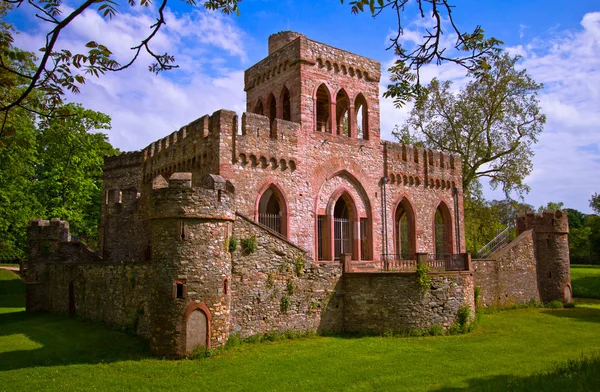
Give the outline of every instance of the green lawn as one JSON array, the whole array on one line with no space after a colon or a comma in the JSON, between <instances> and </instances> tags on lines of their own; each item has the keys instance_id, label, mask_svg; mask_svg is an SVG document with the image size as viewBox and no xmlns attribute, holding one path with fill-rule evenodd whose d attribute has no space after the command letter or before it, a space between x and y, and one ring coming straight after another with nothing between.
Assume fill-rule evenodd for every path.
<instances>
[{"instance_id":1,"label":"green lawn","mask_svg":"<svg viewBox=\"0 0 600 392\"><path fill-rule=\"evenodd\" d=\"M596 356L600 355L600 304L580 305L573 309L523 309L484 315L473 332L467 335L416 338L382 337L347 338L341 337L318 337L259 344L246 344L206 359L174 361L151 359L144 341L120 332L107 330L98 325L56 315L33 315L22 312L22 301L8 306L10 299L5 299L0 315L0 391L49 390L185 390L243 391L291 390L328 391L399 390L422 391L489 390L590 390L597 387L600 361L596 359L560 369L555 366L580 358L582 354ZM5 271L0 271L0 297L11 297L13 301L22 289L15 277L8 279Z\"/></svg>"},{"instance_id":2,"label":"green lawn","mask_svg":"<svg viewBox=\"0 0 600 392\"><path fill-rule=\"evenodd\" d=\"M571 265L571 277L573 293L573 296L577 298L591 298L600 299L600 265Z\"/></svg>"}]
</instances>

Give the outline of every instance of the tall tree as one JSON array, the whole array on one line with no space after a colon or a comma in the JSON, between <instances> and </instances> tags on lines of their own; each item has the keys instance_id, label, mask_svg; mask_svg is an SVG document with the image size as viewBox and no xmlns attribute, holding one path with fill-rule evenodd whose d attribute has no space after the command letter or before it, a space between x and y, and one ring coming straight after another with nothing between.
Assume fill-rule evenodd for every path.
<instances>
[{"instance_id":1,"label":"tall tree","mask_svg":"<svg viewBox=\"0 0 600 392\"><path fill-rule=\"evenodd\" d=\"M546 119L539 106L537 95L543 86L537 83L523 70L515 69L520 57L504 53L493 58L490 63L490 67L468 72L473 79L458 92L453 92L452 82L433 79L416 102L408 120L397 136L401 139L407 137L422 141L427 147L461 155L463 167L463 188L468 195L476 194L480 188L480 179L487 178L494 189L500 185L507 196L514 191L519 195L529 190L523 179L532 171L532 146L541 132Z\"/></svg>"},{"instance_id":2,"label":"tall tree","mask_svg":"<svg viewBox=\"0 0 600 392\"><path fill-rule=\"evenodd\" d=\"M600 194L596 193L595 194L591 196L590 203L590 207L598 214L600 214Z\"/></svg>"},{"instance_id":3,"label":"tall tree","mask_svg":"<svg viewBox=\"0 0 600 392\"><path fill-rule=\"evenodd\" d=\"M69 221L74 231L93 241L98 236L96 231L100 220L101 187L103 159L104 155L113 155L119 151L111 146L106 135L97 131L110 129L110 117L102 113L88 110L77 104L70 104L62 109L69 112L69 116L52 119L40 128L37 138L39 153L38 163L35 168L36 179L34 189L37 199L44 208L46 217L58 217Z\"/></svg>"}]
</instances>

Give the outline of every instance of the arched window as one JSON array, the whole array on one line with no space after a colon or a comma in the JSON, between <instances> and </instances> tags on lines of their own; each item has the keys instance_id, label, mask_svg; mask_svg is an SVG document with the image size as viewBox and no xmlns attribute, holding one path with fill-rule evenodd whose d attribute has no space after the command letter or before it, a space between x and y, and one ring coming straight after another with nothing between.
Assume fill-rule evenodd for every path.
<instances>
[{"instance_id":1,"label":"arched window","mask_svg":"<svg viewBox=\"0 0 600 392\"><path fill-rule=\"evenodd\" d=\"M415 234L415 219L413 210L410 204L406 198L403 198L396 208L395 219L395 250L396 254L395 256L397 260L415 260L416 239Z\"/></svg>"},{"instance_id":2,"label":"arched window","mask_svg":"<svg viewBox=\"0 0 600 392\"><path fill-rule=\"evenodd\" d=\"M328 89L325 84L321 84L317 90L316 97L316 106L315 110L316 114L316 130L322 132L327 132L331 133L330 98L330 93Z\"/></svg>"},{"instance_id":3,"label":"arched window","mask_svg":"<svg viewBox=\"0 0 600 392\"><path fill-rule=\"evenodd\" d=\"M282 110L283 108L282 115L282 119L287 121L291 121L291 110L290 93L286 86L285 88L284 86L282 93Z\"/></svg>"},{"instance_id":4,"label":"arched window","mask_svg":"<svg viewBox=\"0 0 600 392\"><path fill-rule=\"evenodd\" d=\"M369 138L368 131L368 109L366 100L362 94L358 94L355 101L355 113L357 132L357 138L366 140Z\"/></svg>"},{"instance_id":5,"label":"arched window","mask_svg":"<svg viewBox=\"0 0 600 392\"><path fill-rule=\"evenodd\" d=\"M268 111L268 115L270 123L271 125L276 116L276 101L275 97L272 93L267 100Z\"/></svg>"},{"instance_id":6,"label":"arched window","mask_svg":"<svg viewBox=\"0 0 600 392\"><path fill-rule=\"evenodd\" d=\"M259 99L255 106L254 112L255 114L264 115L263 102Z\"/></svg>"},{"instance_id":7,"label":"arched window","mask_svg":"<svg viewBox=\"0 0 600 392\"><path fill-rule=\"evenodd\" d=\"M342 88L336 96L336 111L337 133L339 135L350 136L350 129L349 106L349 99L347 94Z\"/></svg>"},{"instance_id":8,"label":"arched window","mask_svg":"<svg viewBox=\"0 0 600 392\"><path fill-rule=\"evenodd\" d=\"M258 205L258 221L265 226L274 231L287 237L287 208L285 200L281 191L274 185L270 185L263 193L260 198Z\"/></svg>"},{"instance_id":9,"label":"arched window","mask_svg":"<svg viewBox=\"0 0 600 392\"><path fill-rule=\"evenodd\" d=\"M436 259L442 259L442 255L452 253L453 245L452 247L451 219L450 212L445 203L441 202L436 211L434 219L434 227L435 249Z\"/></svg>"}]
</instances>

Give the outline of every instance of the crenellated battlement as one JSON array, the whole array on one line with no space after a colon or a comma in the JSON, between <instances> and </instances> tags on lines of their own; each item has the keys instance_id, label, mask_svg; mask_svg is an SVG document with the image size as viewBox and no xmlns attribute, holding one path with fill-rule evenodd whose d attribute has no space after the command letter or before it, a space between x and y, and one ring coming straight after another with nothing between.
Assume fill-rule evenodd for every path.
<instances>
[{"instance_id":1,"label":"crenellated battlement","mask_svg":"<svg viewBox=\"0 0 600 392\"><path fill-rule=\"evenodd\" d=\"M567 214L559 210L555 212L547 210L541 213L536 213L533 211L529 211L525 213L520 213L517 217L517 233L520 234L525 231L530 230L541 233L550 233L565 234L569 232L568 223L568 218Z\"/></svg>"},{"instance_id":2,"label":"crenellated battlement","mask_svg":"<svg viewBox=\"0 0 600 392\"><path fill-rule=\"evenodd\" d=\"M385 152L386 173L392 185L417 186L421 185L427 188L436 189L449 190L461 185L461 160L459 154L451 154L444 152L427 149L416 146L385 141L387 142L382 142Z\"/></svg>"},{"instance_id":3,"label":"crenellated battlement","mask_svg":"<svg viewBox=\"0 0 600 392\"><path fill-rule=\"evenodd\" d=\"M28 229L28 236L31 241L44 241L67 242L71 242L71 235L69 229L69 223L58 218L54 218L50 220L37 219L30 221Z\"/></svg>"},{"instance_id":4,"label":"crenellated battlement","mask_svg":"<svg viewBox=\"0 0 600 392\"><path fill-rule=\"evenodd\" d=\"M235 201L232 194L233 189L231 184L226 181L220 176L209 174L200 182L203 186L192 186L192 173L175 173L169 178L167 187L158 187L152 190L150 204L150 219L202 219L235 220L235 210L234 205Z\"/></svg>"},{"instance_id":5,"label":"crenellated battlement","mask_svg":"<svg viewBox=\"0 0 600 392\"><path fill-rule=\"evenodd\" d=\"M135 151L133 152L125 152L118 155L112 156L105 156L103 170L105 171L123 168L133 166L140 166L142 163L143 156L141 151Z\"/></svg>"}]
</instances>

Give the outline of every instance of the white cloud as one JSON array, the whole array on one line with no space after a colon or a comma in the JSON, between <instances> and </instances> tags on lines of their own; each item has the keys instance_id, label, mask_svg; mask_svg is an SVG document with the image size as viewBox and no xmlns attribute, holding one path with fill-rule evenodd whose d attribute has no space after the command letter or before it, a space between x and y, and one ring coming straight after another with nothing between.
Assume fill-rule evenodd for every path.
<instances>
[{"instance_id":1,"label":"white cloud","mask_svg":"<svg viewBox=\"0 0 600 392\"><path fill-rule=\"evenodd\" d=\"M112 144L124 151L141 149L150 143L176 130L197 118L222 108L243 112L245 108L245 95L243 89L243 70L233 68L232 64L246 62L247 54L242 44L244 34L229 17L197 9L179 16L170 11L165 12L166 23L151 42L151 49L157 53L168 53L174 55L179 68L155 76L146 69L153 59L144 51L131 67L123 71L104 75L99 78L89 77L78 95L69 95L69 100L82 103L85 107L109 114L112 118L112 130L108 132ZM114 54L116 59L122 64L128 61L132 55L131 47L149 34L151 25L155 22L155 8L142 9L134 6L136 12L119 14L111 20L104 19L96 11L88 10L77 18L63 33L59 42L60 47L76 52L85 52L85 43L92 40L106 45ZM17 46L34 51L42 45L44 34L39 26L17 36Z\"/></svg>"},{"instance_id":2,"label":"white cloud","mask_svg":"<svg viewBox=\"0 0 600 392\"><path fill-rule=\"evenodd\" d=\"M600 190L600 11L583 15L581 23L582 30L566 31L553 28L543 37L533 38L529 43L507 48L509 52L523 57L521 65L535 80L545 85L539 96L540 104L547 117L547 123L538 143L534 147L535 155L533 159L534 171L525 181L531 186L531 192L525 196L525 201L535 206L545 205L549 201L565 201L565 206L589 212L588 200L593 193ZM402 125L412 108L410 104L399 110L393 107L391 100L381 99L381 133L383 139L392 140L391 131L395 125ZM434 77L444 80L452 80L457 88L467 82L464 69L450 63L442 66L428 65L422 69L422 82L427 83ZM385 91L389 75L384 72L382 76L381 91ZM501 193L488 191L488 198L502 197ZM418 36L411 32L409 41ZM521 33L526 26L520 26Z\"/></svg>"}]
</instances>

